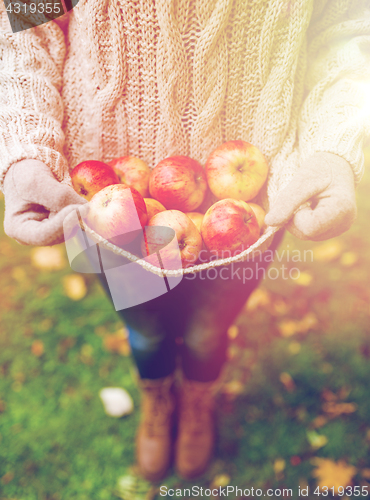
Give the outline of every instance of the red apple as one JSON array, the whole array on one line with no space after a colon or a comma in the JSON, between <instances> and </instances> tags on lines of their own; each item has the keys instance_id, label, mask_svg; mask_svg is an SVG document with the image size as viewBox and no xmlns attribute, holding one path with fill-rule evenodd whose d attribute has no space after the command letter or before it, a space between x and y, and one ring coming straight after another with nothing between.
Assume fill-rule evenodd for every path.
<instances>
[{"instance_id":1,"label":"red apple","mask_svg":"<svg viewBox=\"0 0 370 500\"><path fill-rule=\"evenodd\" d=\"M204 216L205 215L198 212L188 212L184 215L186 215L190 218L197 228L200 233L201 231L201 227Z\"/></svg>"},{"instance_id":2,"label":"red apple","mask_svg":"<svg viewBox=\"0 0 370 500\"><path fill-rule=\"evenodd\" d=\"M257 194L266 180L268 173L268 165L266 160L258 148L249 143L244 141L237 140L226 142L214 150L208 158L205 167L208 184L210 189L217 198L221 199L230 198L248 201L254 198Z\"/></svg>"},{"instance_id":3,"label":"red apple","mask_svg":"<svg viewBox=\"0 0 370 500\"><path fill-rule=\"evenodd\" d=\"M150 221L152 217L158 213L166 210L166 208L158 201L152 198L144 198L145 203L146 205L148 217L148 221Z\"/></svg>"},{"instance_id":4,"label":"red apple","mask_svg":"<svg viewBox=\"0 0 370 500\"><path fill-rule=\"evenodd\" d=\"M157 166L152 170L149 182L149 188L151 196L159 201L169 210L175 209L186 212L195 210L202 202L206 192L207 186L205 173L201 165L196 161L186 156L173 156L165 159L159 162Z\"/></svg>"},{"instance_id":5,"label":"red apple","mask_svg":"<svg viewBox=\"0 0 370 500\"><path fill-rule=\"evenodd\" d=\"M119 246L124 245L132 241L136 238L138 229L141 233L142 227L147 223L147 214L145 202L139 192L122 184L111 185L106 187L93 196L89 204L89 209L85 220L87 225L101 236Z\"/></svg>"},{"instance_id":6,"label":"red apple","mask_svg":"<svg viewBox=\"0 0 370 500\"><path fill-rule=\"evenodd\" d=\"M176 269L180 266L187 267L194 264L197 260L203 244L201 235L191 220L182 212L175 210L171 210L158 213L150 220L148 225L145 229L146 236L142 244L142 249L143 255L151 262L157 261L157 253L160 252L163 267L167 269ZM173 236L169 237L167 232L163 231L164 227L170 228L174 231L175 239Z\"/></svg>"},{"instance_id":7,"label":"red apple","mask_svg":"<svg viewBox=\"0 0 370 500\"><path fill-rule=\"evenodd\" d=\"M112 167L102 162L93 160L88 160L83 162L82 162L73 168L70 174L73 187L78 194L89 201L94 195L107 186L120 183L119 179L115 173Z\"/></svg>"},{"instance_id":8,"label":"red apple","mask_svg":"<svg viewBox=\"0 0 370 500\"><path fill-rule=\"evenodd\" d=\"M260 228L261 234L265 227L264 220L266 214L264 210L261 206L254 203L248 203L248 204L253 210L256 216Z\"/></svg>"},{"instance_id":9,"label":"red apple","mask_svg":"<svg viewBox=\"0 0 370 500\"><path fill-rule=\"evenodd\" d=\"M149 196L149 179L151 170L147 164L143 160L130 156L126 156L114 159L108 163L114 170L118 177L121 183L126 184L126 185L135 189L145 198Z\"/></svg>"},{"instance_id":10,"label":"red apple","mask_svg":"<svg viewBox=\"0 0 370 500\"><path fill-rule=\"evenodd\" d=\"M212 254L216 254L218 258L226 258L236 255L247 248L258 240L260 232L256 216L247 203L241 200L225 199L214 204L206 213L203 220L201 231L204 242L207 248Z\"/></svg>"}]
</instances>

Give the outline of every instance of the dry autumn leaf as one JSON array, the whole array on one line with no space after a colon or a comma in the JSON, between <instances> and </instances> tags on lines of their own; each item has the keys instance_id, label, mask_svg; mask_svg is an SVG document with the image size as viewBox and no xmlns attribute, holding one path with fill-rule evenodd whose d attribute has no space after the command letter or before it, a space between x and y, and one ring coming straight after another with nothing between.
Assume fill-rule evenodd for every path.
<instances>
[{"instance_id":1,"label":"dry autumn leaf","mask_svg":"<svg viewBox=\"0 0 370 500\"><path fill-rule=\"evenodd\" d=\"M130 347L128 339L128 333L127 329L123 327L113 334L108 334L104 336L103 340L103 344L106 350L110 352L114 352L122 355L127 356L130 354Z\"/></svg>"},{"instance_id":2,"label":"dry autumn leaf","mask_svg":"<svg viewBox=\"0 0 370 500\"><path fill-rule=\"evenodd\" d=\"M305 333L310 330L315 328L317 326L318 322L316 315L311 312L305 315L301 320L285 319L278 323L278 328L281 336L285 337L289 337L297 333Z\"/></svg>"},{"instance_id":3,"label":"dry autumn leaf","mask_svg":"<svg viewBox=\"0 0 370 500\"><path fill-rule=\"evenodd\" d=\"M44 352L44 345L42 341L40 340L36 340L32 343L31 350L32 354L37 357L41 357Z\"/></svg>"},{"instance_id":4,"label":"dry autumn leaf","mask_svg":"<svg viewBox=\"0 0 370 500\"><path fill-rule=\"evenodd\" d=\"M263 307L268 306L271 302L271 300L269 292L263 288L258 288L253 291L248 300L246 303L245 308L247 311L251 312L261 307Z\"/></svg>"},{"instance_id":5,"label":"dry autumn leaf","mask_svg":"<svg viewBox=\"0 0 370 500\"><path fill-rule=\"evenodd\" d=\"M284 386L288 392L292 392L295 388L295 384L294 381L289 373L285 372L282 372L279 377L281 382Z\"/></svg>"},{"instance_id":6,"label":"dry autumn leaf","mask_svg":"<svg viewBox=\"0 0 370 500\"><path fill-rule=\"evenodd\" d=\"M229 485L230 483L231 478L230 477L228 474L219 474L214 477L211 483L210 488L223 488Z\"/></svg>"},{"instance_id":7,"label":"dry autumn leaf","mask_svg":"<svg viewBox=\"0 0 370 500\"><path fill-rule=\"evenodd\" d=\"M81 300L85 296L87 292L87 288L84 280L82 276L78 274L74 274L63 277L63 285L65 294L71 299L76 301Z\"/></svg>"},{"instance_id":8,"label":"dry autumn leaf","mask_svg":"<svg viewBox=\"0 0 370 500\"><path fill-rule=\"evenodd\" d=\"M314 260L321 262L330 262L338 258L341 254L343 250L343 245L341 241L337 239L333 239L319 245L314 248L313 251Z\"/></svg>"},{"instance_id":9,"label":"dry autumn leaf","mask_svg":"<svg viewBox=\"0 0 370 500\"><path fill-rule=\"evenodd\" d=\"M342 415L343 414L347 414L354 413L357 409L357 405L353 403L337 403L332 401L328 401L328 402L323 403L322 408L324 412L328 414L331 418Z\"/></svg>"},{"instance_id":10,"label":"dry autumn leaf","mask_svg":"<svg viewBox=\"0 0 370 500\"><path fill-rule=\"evenodd\" d=\"M308 440L313 449L318 449L324 446L328 443L328 438L324 435L319 434L313 430L307 430L306 434Z\"/></svg>"},{"instance_id":11,"label":"dry autumn leaf","mask_svg":"<svg viewBox=\"0 0 370 500\"><path fill-rule=\"evenodd\" d=\"M57 246L50 247L49 246L45 247L38 247L31 249L31 262L33 266L39 269L44 270L59 270L65 268L67 264L64 254L61 248Z\"/></svg>"},{"instance_id":12,"label":"dry autumn leaf","mask_svg":"<svg viewBox=\"0 0 370 500\"><path fill-rule=\"evenodd\" d=\"M311 459L311 464L317 467L312 472L313 477L317 478L317 485L321 488L326 486L328 488L334 488L335 495L339 493L338 489L341 487L344 488L350 485L355 474L356 474L357 470L354 466L349 465L343 460L336 462L329 459L315 457Z\"/></svg>"},{"instance_id":13,"label":"dry autumn leaf","mask_svg":"<svg viewBox=\"0 0 370 500\"><path fill-rule=\"evenodd\" d=\"M232 380L232 381L225 383L222 388L222 392L227 395L232 397L236 397L243 393L245 389L245 386L241 381L237 380Z\"/></svg>"},{"instance_id":14,"label":"dry autumn leaf","mask_svg":"<svg viewBox=\"0 0 370 500\"><path fill-rule=\"evenodd\" d=\"M231 325L227 331L228 337L231 339L235 339L237 337L239 333L239 329L237 325Z\"/></svg>"}]
</instances>

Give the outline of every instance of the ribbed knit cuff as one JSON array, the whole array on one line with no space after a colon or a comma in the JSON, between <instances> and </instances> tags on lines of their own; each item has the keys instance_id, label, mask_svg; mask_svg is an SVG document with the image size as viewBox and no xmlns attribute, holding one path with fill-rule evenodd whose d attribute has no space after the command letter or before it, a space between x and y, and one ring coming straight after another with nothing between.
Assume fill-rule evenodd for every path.
<instances>
[{"instance_id":1,"label":"ribbed knit cuff","mask_svg":"<svg viewBox=\"0 0 370 500\"><path fill-rule=\"evenodd\" d=\"M13 164L24 159L36 159L46 164L51 170L59 181L65 184L71 185L68 164L63 155L57 151L46 146L31 144L27 144L23 143L15 137L6 137L0 135L0 190L3 191L3 184L6 173Z\"/></svg>"},{"instance_id":2,"label":"ribbed knit cuff","mask_svg":"<svg viewBox=\"0 0 370 500\"><path fill-rule=\"evenodd\" d=\"M364 161L363 144L365 135L363 127L354 124L350 125L343 123L321 135L313 146L312 150L312 154L319 152L325 152L335 154L343 158L349 163L353 170L355 182L356 186L360 181L364 172Z\"/></svg>"}]
</instances>

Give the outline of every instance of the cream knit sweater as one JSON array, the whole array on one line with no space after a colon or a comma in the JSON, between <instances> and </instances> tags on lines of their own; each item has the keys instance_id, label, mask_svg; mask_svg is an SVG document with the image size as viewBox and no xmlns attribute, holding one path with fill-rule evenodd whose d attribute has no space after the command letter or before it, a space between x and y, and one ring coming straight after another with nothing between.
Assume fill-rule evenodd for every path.
<instances>
[{"instance_id":1,"label":"cream knit sweater","mask_svg":"<svg viewBox=\"0 0 370 500\"><path fill-rule=\"evenodd\" d=\"M69 170L82 160L93 159L108 161L115 157L129 154L142 158L153 168L161 159L175 154L188 155L204 164L209 153L225 140L240 139L253 143L265 154L270 166L269 183L260 200L266 209L279 190L287 184L302 161L317 151L329 152L342 156L352 165L357 183L361 178L363 167L363 139L370 131L370 0L82 0L70 14L65 34L56 22L11 35L6 15L2 10L2 33L0 41L0 185L7 170L16 160L35 158L45 162L62 182L70 182Z\"/></svg>"}]
</instances>

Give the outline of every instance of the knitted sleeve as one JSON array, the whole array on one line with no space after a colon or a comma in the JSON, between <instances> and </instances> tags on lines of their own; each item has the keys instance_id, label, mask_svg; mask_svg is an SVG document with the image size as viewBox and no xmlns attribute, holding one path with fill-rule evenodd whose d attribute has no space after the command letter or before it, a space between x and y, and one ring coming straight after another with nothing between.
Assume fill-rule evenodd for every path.
<instances>
[{"instance_id":1,"label":"knitted sleeve","mask_svg":"<svg viewBox=\"0 0 370 500\"><path fill-rule=\"evenodd\" d=\"M60 93L62 82L62 72L66 49L64 34L58 25L53 22L17 33L11 32L3 2L0 0L0 188L2 188L3 180L7 171L12 164L23 159L37 159L48 165L60 181L68 179L68 166L63 154L64 135L61 126L63 115L63 105Z\"/></svg>"},{"instance_id":2,"label":"knitted sleeve","mask_svg":"<svg viewBox=\"0 0 370 500\"><path fill-rule=\"evenodd\" d=\"M305 86L306 96L301 110L298 128L298 138L301 157L307 157L316 152L329 152L340 156L347 160L353 169L356 183L362 178L364 164L363 151L363 143L366 136L370 136L370 5L367 0L331 0L324 2L325 8L311 25L308 32L308 54Z\"/></svg>"}]
</instances>

